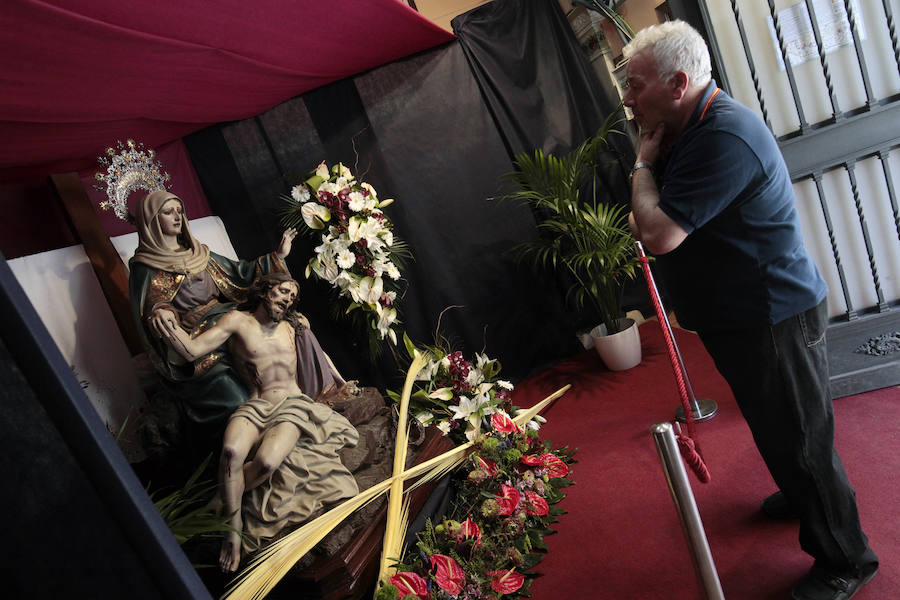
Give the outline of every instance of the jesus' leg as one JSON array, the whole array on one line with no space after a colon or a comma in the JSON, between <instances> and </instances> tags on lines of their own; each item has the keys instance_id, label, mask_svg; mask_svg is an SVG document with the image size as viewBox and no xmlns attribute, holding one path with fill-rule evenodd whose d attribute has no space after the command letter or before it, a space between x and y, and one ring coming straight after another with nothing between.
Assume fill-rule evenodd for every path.
<instances>
[{"instance_id":1,"label":"jesus' leg","mask_svg":"<svg viewBox=\"0 0 900 600\"><path fill-rule=\"evenodd\" d=\"M290 422L281 422L265 432L251 462L245 464L243 476L245 488L245 492L254 488L269 478L295 446L300 435L299 429Z\"/></svg>"},{"instance_id":2,"label":"jesus' leg","mask_svg":"<svg viewBox=\"0 0 900 600\"><path fill-rule=\"evenodd\" d=\"M251 448L258 438L260 433L257 427L245 418L237 417L230 420L224 435L223 446L219 467L220 473L221 494L225 513L232 515L229 524L234 530L226 533L222 545L219 561L222 572L235 572L239 564L241 548L240 532L243 526L241 515L241 501L245 488L243 464Z\"/></svg>"}]
</instances>

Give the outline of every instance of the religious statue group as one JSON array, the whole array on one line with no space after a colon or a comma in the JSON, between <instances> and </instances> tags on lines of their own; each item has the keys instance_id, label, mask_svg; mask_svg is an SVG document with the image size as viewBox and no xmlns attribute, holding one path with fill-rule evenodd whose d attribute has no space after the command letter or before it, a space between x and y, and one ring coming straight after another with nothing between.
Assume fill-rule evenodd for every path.
<instances>
[{"instance_id":1,"label":"religious statue group","mask_svg":"<svg viewBox=\"0 0 900 600\"><path fill-rule=\"evenodd\" d=\"M287 527L304 522L320 509L357 493L357 482L339 458L338 450L356 445L360 434L348 420L329 406L331 399L357 394L356 382L344 380L320 346L305 317L297 309L300 289L284 264L297 230L285 231L276 250L253 261L235 261L212 252L192 235L181 199L162 189L141 197L133 214L140 242L130 262L130 302L142 342L166 390L177 399L193 435L220 447L218 510L231 517L232 532L225 534L218 562L224 572L235 572L242 556Z\"/></svg>"}]
</instances>

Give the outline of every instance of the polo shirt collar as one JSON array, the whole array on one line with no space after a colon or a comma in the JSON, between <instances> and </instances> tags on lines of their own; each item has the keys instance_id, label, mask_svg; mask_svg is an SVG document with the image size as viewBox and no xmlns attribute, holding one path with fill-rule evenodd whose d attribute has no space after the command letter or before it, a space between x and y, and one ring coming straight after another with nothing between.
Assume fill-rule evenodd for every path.
<instances>
[{"instance_id":1,"label":"polo shirt collar","mask_svg":"<svg viewBox=\"0 0 900 600\"><path fill-rule=\"evenodd\" d=\"M718 87L714 79L711 78L700 100L694 110L690 118L683 131L687 131L694 125L697 123L709 99Z\"/></svg>"}]
</instances>

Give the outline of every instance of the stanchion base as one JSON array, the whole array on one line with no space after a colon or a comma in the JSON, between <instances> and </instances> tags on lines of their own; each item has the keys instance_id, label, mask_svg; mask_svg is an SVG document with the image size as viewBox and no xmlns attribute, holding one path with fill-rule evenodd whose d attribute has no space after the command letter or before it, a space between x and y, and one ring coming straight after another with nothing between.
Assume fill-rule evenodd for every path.
<instances>
[{"instance_id":1,"label":"stanchion base","mask_svg":"<svg viewBox=\"0 0 900 600\"><path fill-rule=\"evenodd\" d=\"M715 401L708 399L696 398L696 405L692 410L691 415L693 418L694 422L701 422L713 418L718 412L718 407ZM678 406L675 412L677 422L686 422L685 412L682 406Z\"/></svg>"}]
</instances>

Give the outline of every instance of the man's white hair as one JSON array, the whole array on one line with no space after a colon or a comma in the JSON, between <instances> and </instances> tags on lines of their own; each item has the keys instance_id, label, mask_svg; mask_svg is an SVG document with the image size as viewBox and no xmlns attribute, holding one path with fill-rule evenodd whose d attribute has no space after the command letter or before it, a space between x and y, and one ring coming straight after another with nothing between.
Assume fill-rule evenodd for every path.
<instances>
[{"instance_id":1,"label":"man's white hair","mask_svg":"<svg viewBox=\"0 0 900 600\"><path fill-rule=\"evenodd\" d=\"M639 31L634 38L623 49L623 58L628 59L645 50L651 51L655 59L658 77L662 81L668 81L679 71L684 71L690 79L690 86L705 86L711 78L711 67L709 53L706 43L697 31L684 21L675 20L648 27Z\"/></svg>"}]
</instances>

